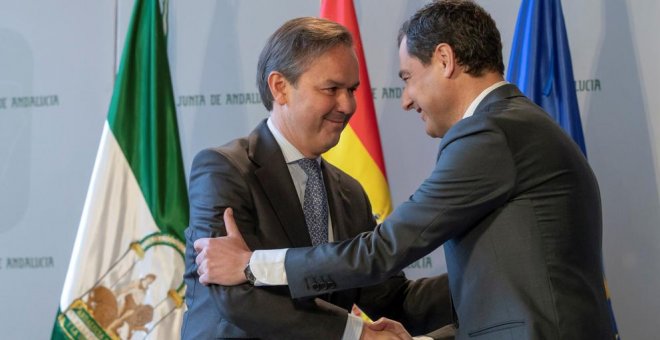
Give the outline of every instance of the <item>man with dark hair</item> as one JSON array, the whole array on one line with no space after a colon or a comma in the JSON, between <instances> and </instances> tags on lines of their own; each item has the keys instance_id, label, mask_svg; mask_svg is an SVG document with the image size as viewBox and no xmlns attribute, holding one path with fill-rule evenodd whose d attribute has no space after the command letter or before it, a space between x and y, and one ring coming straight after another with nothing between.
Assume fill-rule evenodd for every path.
<instances>
[{"instance_id":1,"label":"man with dark hair","mask_svg":"<svg viewBox=\"0 0 660 340\"><path fill-rule=\"evenodd\" d=\"M241 232L251 250L316 245L329 241L347 239L374 228L375 224L367 196L357 181L321 159L320 155L337 144L341 133L356 109L353 93L359 84L358 65L350 34L346 28L328 20L308 17L289 20L267 40L258 62L257 83L264 104L271 117L258 125L250 135L220 147L203 150L194 158L190 178L190 225L186 232L186 312L181 333L183 339L252 338L275 339L357 339L360 333L366 336L376 332L365 328L360 317L349 316L347 311L355 302L371 317L386 316L400 320L408 327L424 332L450 323L450 307L446 276L409 282L402 273L395 273L381 285L360 289L350 289L323 295L320 299L292 299L286 287L256 288L249 284L233 287L199 284L205 280L198 275L193 242L200 238L224 235L223 210L230 205L240 217Z\"/></svg>"},{"instance_id":2,"label":"man with dark hair","mask_svg":"<svg viewBox=\"0 0 660 340\"><path fill-rule=\"evenodd\" d=\"M500 37L494 21L484 9L470 1L445 0L434 2L421 9L404 24L399 39L400 77L406 83L402 98L402 108L420 113L428 135L442 138L435 168L414 194L371 233L344 242L286 251L281 263L287 269L283 280L269 284L287 284L294 298L376 283L444 244L455 316L456 338L503 339L613 339L613 332L609 317L603 280L601 207L598 186L593 172L577 146L544 111L529 100L513 85L504 81ZM197 259L207 280L223 284L234 284L245 281L242 269L247 263L254 272L258 270L249 259L266 257L267 252L251 253L242 248L228 209L225 218L230 236L201 242L212 257L202 253ZM395 322L379 322L381 328L396 330L401 337L409 337ZM308 285L320 280L327 283L322 287Z\"/></svg>"}]
</instances>

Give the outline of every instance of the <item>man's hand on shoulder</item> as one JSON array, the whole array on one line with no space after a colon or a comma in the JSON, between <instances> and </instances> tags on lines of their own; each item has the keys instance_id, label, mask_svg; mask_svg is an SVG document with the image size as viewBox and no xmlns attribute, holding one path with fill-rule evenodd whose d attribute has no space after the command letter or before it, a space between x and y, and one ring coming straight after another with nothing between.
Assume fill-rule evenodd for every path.
<instances>
[{"instance_id":1,"label":"man's hand on shoulder","mask_svg":"<svg viewBox=\"0 0 660 340\"><path fill-rule=\"evenodd\" d=\"M237 285L247 281L244 272L244 270L250 260L252 253L247 246L239 231L233 216L233 212L231 208L227 208L223 214L227 235L228 236L212 238L200 238L194 242L194 247L197 254L196 260L199 277L199 282L205 285L212 284L218 284L228 286Z\"/></svg>"}]
</instances>

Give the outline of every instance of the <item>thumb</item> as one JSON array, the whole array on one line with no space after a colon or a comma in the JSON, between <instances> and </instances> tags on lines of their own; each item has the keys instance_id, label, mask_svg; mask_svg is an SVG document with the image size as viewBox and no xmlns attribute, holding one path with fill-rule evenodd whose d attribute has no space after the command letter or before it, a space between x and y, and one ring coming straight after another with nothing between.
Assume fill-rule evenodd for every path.
<instances>
[{"instance_id":1,"label":"thumb","mask_svg":"<svg viewBox=\"0 0 660 340\"><path fill-rule=\"evenodd\" d=\"M379 331L386 329L387 325L386 321L385 323L382 317L376 321L368 324L367 323L367 327L372 330Z\"/></svg>"},{"instance_id":2,"label":"thumb","mask_svg":"<svg viewBox=\"0 0 660 340\"><path fill-rule=\"evenodd\" d=\"M367 327L372 330L377 331L382 331L386 329L388 324L375 322L374 323L366 324L366 328Z\"/></svg>"},{"instance_id":3,"label":"thumb","mask_svg":"<svg viewBox=\"0 0 660 340\"><path fill-rule=\"evenodd\" d=\"M242 238L240 231L239 231L234 218L233 213L233 209L229 207L224 210L223 218L226 230L227 236L232 237L237 236L241 238Z\"/></svg>"}]
</instances>

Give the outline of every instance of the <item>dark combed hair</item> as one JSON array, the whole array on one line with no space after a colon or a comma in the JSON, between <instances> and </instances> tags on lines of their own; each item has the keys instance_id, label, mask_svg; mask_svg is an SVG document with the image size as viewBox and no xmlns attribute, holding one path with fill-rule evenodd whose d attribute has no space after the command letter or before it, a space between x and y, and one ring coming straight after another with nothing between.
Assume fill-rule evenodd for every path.
<instances>
[{"instance_id":1,"label":"dark combed hair","mask_svg":"<svg viewBox=\"0 0 660 340\"><path fill-rule=\"evenodd\" d=\"M475 76L481 76L485 70L504 74L504 67L502 55L502 46L500 34L493 19L483 8L472 1L462 0L436 0L419 10L408 20L403 24L399 32L398 39L399 46L405 36L407 44L407 52L421 61L424 65L428 65L437 46L442 43L450 44L457 58L457 63L465 68L466 73Z\"/></svg>"},{"instance_id":2,"label":"dark combed hair","mask_svg":"<svg viewBox=\"0 0 660 340\"><path fill-rule=\"evenodd\" d=\"M295 86L300 75L304 73L315 59L334 47L340 45L352 47L353 42L351 34L344 26L325 19L310 17L303 17L290 20L285 23L269 37L259 57L257 69L257 86L263 103L268 111L272 110L274 99L268 85L268 77L271 72L276 71L281 73L291 84Z\"/></svg>"}]
</instances>

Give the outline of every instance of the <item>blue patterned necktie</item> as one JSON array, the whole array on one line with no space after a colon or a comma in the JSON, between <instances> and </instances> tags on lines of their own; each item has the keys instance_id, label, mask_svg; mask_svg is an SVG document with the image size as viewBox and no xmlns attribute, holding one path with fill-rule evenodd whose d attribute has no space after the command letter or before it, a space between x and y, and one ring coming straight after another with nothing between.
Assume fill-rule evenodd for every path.
<instances>
[{"instance_id":1,"label":"blue patterned necktie","mask_svg":"<svg viewBox=\"0 0 660 340\"><path fill-rule=\"evenodd\" d=\"M303 204L303 210L306 222L313 245L325 243L328 241L328 208L327 199L322 179L320 165L316 160L304 158L297 162L307 175L307 181L305 189Z\"/></svg>"}]
</instances>

